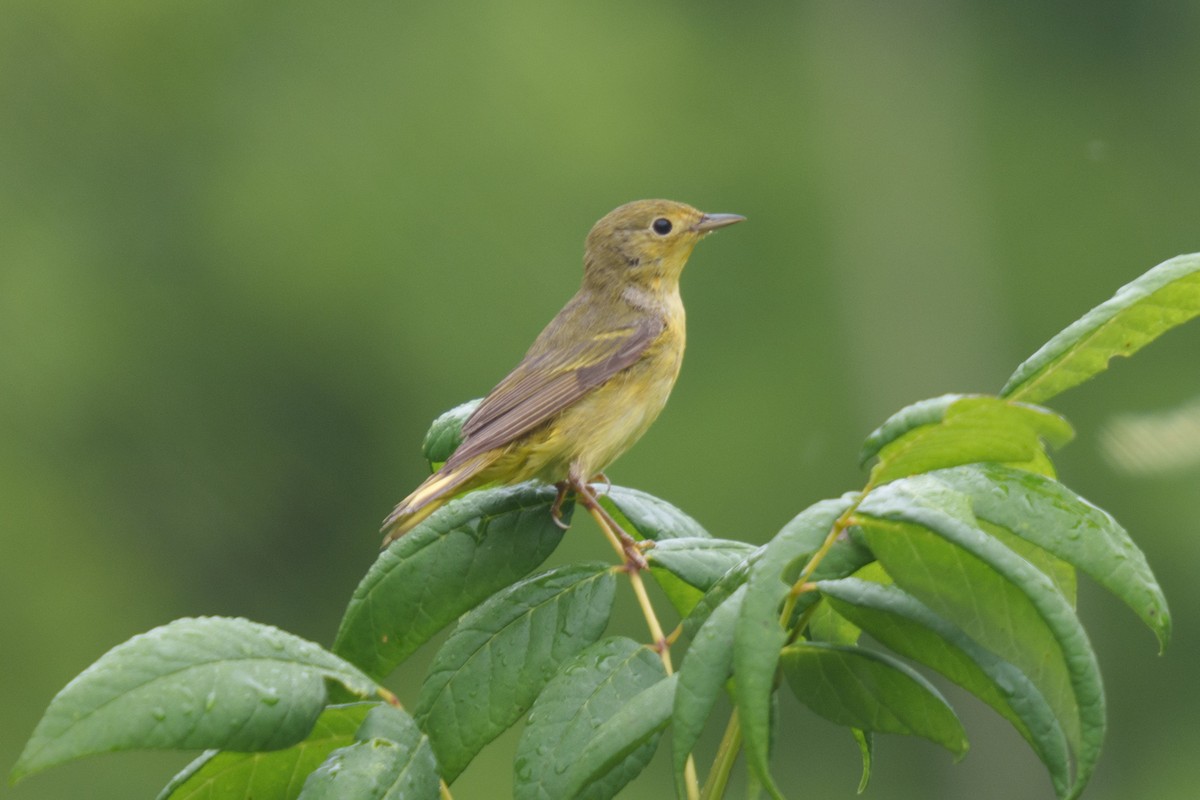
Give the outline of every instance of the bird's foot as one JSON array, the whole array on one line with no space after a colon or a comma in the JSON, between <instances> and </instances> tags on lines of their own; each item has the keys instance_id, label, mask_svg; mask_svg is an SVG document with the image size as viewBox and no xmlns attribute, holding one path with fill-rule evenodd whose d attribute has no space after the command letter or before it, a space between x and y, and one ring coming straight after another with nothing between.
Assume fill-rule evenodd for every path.
<instances>
[{"instance_id":1,"label":"bird's foot","mask_svg":"<svg viewBox=\"0 0 1200 800\"><path fill-rule=\"evenodd\" d=\"M648 570L648 564L636 540L624 530L599 502L595 490L577 478L569 481L570 486L575 490L580 502L593 516L601 527L609 532L610 539L623 555L626 570L633 572Z\"/></svg>"},{"instance_id":2,"label":"bird's foot","mask_svg":"<svg viewBox=\"0 0 1200 800\"><path fill-rule=\"evenodd\" d=\"M562 515L562 505L565 499L566 494L570 489L570 484L566 481L562 481L555 484L557 491L556 497L551 507L550 511L553 522L564 531L569 530L570 524L563 520Z\"/></svg>"},{"instance_id":3,"label":"bird's foot","mask_svg":"<svg viewBox=\"0 0 1200 800\"><path fill-rule=\"evenodd\" d=\"M642 551L635 540L618 527L617 530L618 537L621 541L622 549L625 555L625 569L630 572L643 571L648 569L648 563L645 558Z\"/></svg>"}]
</instances>

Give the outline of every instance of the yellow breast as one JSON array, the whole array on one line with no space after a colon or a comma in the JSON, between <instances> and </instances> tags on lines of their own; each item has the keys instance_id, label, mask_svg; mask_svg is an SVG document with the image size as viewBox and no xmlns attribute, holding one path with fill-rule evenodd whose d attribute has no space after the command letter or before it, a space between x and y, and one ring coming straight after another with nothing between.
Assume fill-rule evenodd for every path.
<instances>
[{"instance_id":1,"label":"yellow breast","mask_svg":"<svg viewBox=\"0 0 1200 800\"><path fill-rule=\"evenodd\" d=\"M564 480L572 465L577 465L581 474L590 477L603 470L638 440L655 420L665 405L679 373L685 344L681 306L678 318L672 320L656 342L650 346L639 361L614 376L563 412L543 429L523 442L521 448L524 462L519 470L522 480L536 477L548 482Z\"/></svg>"}]
</instances>

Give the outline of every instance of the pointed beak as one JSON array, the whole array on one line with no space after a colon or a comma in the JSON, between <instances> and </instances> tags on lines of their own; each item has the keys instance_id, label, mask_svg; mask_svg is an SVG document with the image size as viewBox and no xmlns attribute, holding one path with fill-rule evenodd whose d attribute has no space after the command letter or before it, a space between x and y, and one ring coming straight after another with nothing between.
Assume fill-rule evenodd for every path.
<instances>
[{"instance_id":1,"label":"pointed beak","mask_svg":"<svg viewBox=\"0 0 1200 800\"><path fill-rule=\"evenodd\" d=\"M746 217L736 214L719 213L715 214L706 214L702 216L700 220L691 227L691 230L698 233L705 233L740 222L745 221Z\"/></svg>"}]
</instances>

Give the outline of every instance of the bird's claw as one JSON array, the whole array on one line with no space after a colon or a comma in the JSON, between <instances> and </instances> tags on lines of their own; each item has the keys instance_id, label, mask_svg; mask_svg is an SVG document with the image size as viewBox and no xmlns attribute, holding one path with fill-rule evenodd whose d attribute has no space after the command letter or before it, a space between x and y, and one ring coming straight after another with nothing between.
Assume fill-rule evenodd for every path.
<instances>
[{"instance_id":1,"label":"bird's claw","mask_svg":"<svg viewBox=\"0 0 1200 800\"><path fill-rule=\"evenodd\" d=\"M631 539L627 542L622 542L625 559L625 569L631 572L642 571L648 570L649 566L642 552L637 546L636 542Z\"/></svg>"},{"instance_id":2,"label":"bird's claw","mask_svg":"<svg viewBox=\"0 0 1200 800\"><path fill-rule=\"evenodd\" d=\"M604 494L608 494L611 490L613 485L611 480L604 472L600 472L590 478L589 483L591 484L600 483L604 483Z\"/></svg>"},{"instance_id":3,"label":"bird's claw","mask_svg":"<svg viewBox=\"0 0 1200 800\"><path fill-rule=\"evenodd\" d=\"M561 530L566 531L571 525L562 519L562 505L566 495L570 488L569 483L564 481L556 484L557 494L550 510L551 516L553 521Z\"/></svg>"}]
</instances>

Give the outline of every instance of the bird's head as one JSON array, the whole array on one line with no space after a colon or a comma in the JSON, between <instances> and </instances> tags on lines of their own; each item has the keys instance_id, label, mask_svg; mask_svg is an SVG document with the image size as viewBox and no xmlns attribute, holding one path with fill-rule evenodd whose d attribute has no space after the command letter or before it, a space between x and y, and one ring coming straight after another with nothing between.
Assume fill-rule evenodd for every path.
<instances>
[{"instance_id":1,"label":"bird's head","mask_svg":"<svg viewBox=\"0 0 1200 800\"><path fill-rule=\"evenodd\" d=\"M585 254L585 281L596 287L617 287L632 283L657 288L674 285L696 243L713 230L745 220L742 216L731 214L706 214L686 204L665 200L639 200L620 206L595 223L587 238Z\"/></svg>"}]
</instances>

